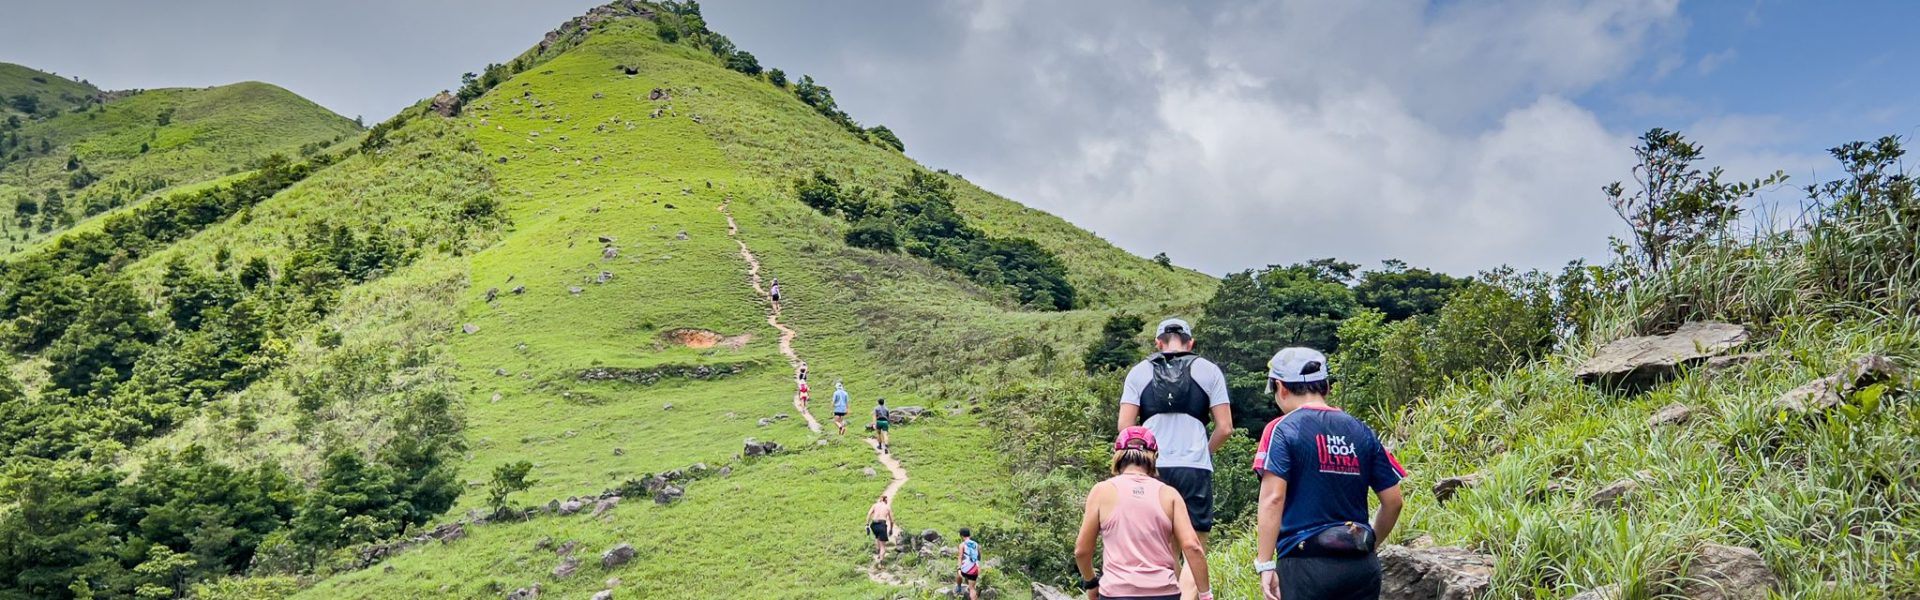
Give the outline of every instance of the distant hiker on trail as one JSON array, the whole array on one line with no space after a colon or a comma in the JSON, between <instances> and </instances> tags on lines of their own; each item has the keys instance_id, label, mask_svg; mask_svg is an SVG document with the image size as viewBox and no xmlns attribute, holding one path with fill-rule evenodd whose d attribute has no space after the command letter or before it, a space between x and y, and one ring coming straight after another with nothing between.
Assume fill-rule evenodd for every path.
<instances>
[{"instance_id":1,"label":"distant hiker on trail","mask_svg":"<svg viewBox=\"0 0 1920 600\"><path fill-rule=\"evenodd\" d=\"M834 421L840 434L844 435L846 429L845 418L848 413L849 396L842 382L835 380L835 391L832 397Z\"/></svg>"},{"instance_id":2,"label":"distant hiker on trail","mask_svg":"<svg viewBox=\"0 0 1920 600\"><path fill-rule=\"evenodd\" d=\"M803 379L800 379L797 384L797 390L798 398L801 410L806 410L810 402L810 389L807 382Z\"/></svg>"},{"instance_id":3,"label":"distant hiker on trail","mask_svg":"<svg viewBox=\"0 0 1920 600\"><path fill-rule=\"evenodd\" d=\"M1114 477L1095 485L1088 495L1074 551L1076 566L1082 580L1080 586L1090 600L1107 599L1176 600L1182 595L1179 554L1184 555L1196 586L1198 600L1212 600L1206 555L1199 533L1194 528L1181 493L1156 477L1159 444L1151 430L1135 425L1122 430L1116 440L1110 470ZM1092 565L1097 540L1103 549L1101 569L1097 574Z\"/></svg>"},{"instance_id":4,"label":"distant hiker on trail","mask_svg":"<svg viewBox=\"0 0 1920 600\"><path fill-rule=\"evenodd\" d=\"M876 546L876 562L883 561L886 550L886 543L895 528L892 511L889 502L888 496L882 495L870 508L867 514L868 528L875 540Z\"/></svg>"},{"instance_id":5,"label":"distant hiker on trail","mask_svg":"<svg viewBox=\"0 0 1920 600\"><path fill-rule=\"evenodd\" d=\"M1255 568L1266 600L1306 598L1341 600L1380 598L1382 581L1376 543L1390 536L1404 504L1399 483L1406 474L1370 427L1325 402L1330 386L1324 354L1308 348L1285 348L1270 359L1267 389L1283 413L1268 445L1258 450L1266 455L1263 467L1273 476L1262 478L1258 506ZM1379 497L1380 509L1371 526L1367 526L1369 488Z\"/></svg>"},{"instance_id":6,"label":"distant hiker on trail","mask_svg":"<svg viewBox=\"0 0 1920 600\"><path fill-rule=\"evenodd\" d=\"M1119 412L1118 430L1140 425L1153 432L1159 447L1156 468L1158 478L1181 493L1191 523L1203 547L1213 525L1213 467L1211 455L1225 444L1234 430L1226 376L1215 363L1191 353L1194 345L1191 326L1182 319L1168 318L1155 329L1156 352L1134 366L1125 377ZM1195 589L1192 572L1182 571L1181 580L1186 599L1191 600ZM1215 427L1209 436L1206 425L1210 420Z\"/></svg>"},{"instance_id":7,"label":"distant hiker on trail","mask_svg":"<svg viewBox=\"0 0 1920 600\"><path fill-rule=\"evenodd\" d=\"M884 398L879 398L873 412L873 421L872 426L876 434L878 452L887 453L889 448L890 410L886 407Z\"/></svg>"},{"instance_id":8,"label":"distant hiker on trail","mask_svg":"<svg viewBox=\"0 0 1920 600\"><path fill-rule=\"evenodd\" d=\"M771 284L770 290L771 300L776 304L780 302L781 298L781 287L778 278L773 278Z\"/></svg>"},{"instance_id":9,"label":"distant hiker on trail","mask_svg":"<svg viewBox=\"0 0 1920 600\"><path fill-rule=\"evenodd\" d=\"M796 374L797 379L802 382L806 382L808 378L808 364L803 360L798 363Z\"/></svg>"},{"instance_id":10,"label":"distant hiker on trail","mask_svg":"<svg viewBox=\"0 0 1920 600\"><path fill-rule=\"evenodd\" d=\"M963 527L958 530L961 541L959 549L960 560L955 580L956 584L955 593L956 598L963 595L970 600L978 600L978 581L981 569L979 543L971 538L971 531L967 528Z\"/></svg>"}]
</instances>

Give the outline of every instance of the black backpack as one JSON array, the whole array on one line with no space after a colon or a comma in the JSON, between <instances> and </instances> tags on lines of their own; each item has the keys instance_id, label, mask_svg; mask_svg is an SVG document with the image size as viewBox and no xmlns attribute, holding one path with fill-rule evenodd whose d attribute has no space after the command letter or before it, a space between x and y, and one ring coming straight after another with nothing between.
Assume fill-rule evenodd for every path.
<instances>
[{"instance_id":1,"label":"black backpack","mask_svg":"<svg viewBox=\"0 0 1920 600\"><path fill-rule=\"evenodd\" d=\"M1190 372L1192 363L1201 357L1189 352L1156 353L1148 357L1147 361L1152 369L1152 378L1140 395L1141 422L1158 414L1170 413L1185 414L1198 420L1203 424L1210 423L1211 417L1210 399L1203 388L1193 380Z\"/></svg>"}]
</instances>

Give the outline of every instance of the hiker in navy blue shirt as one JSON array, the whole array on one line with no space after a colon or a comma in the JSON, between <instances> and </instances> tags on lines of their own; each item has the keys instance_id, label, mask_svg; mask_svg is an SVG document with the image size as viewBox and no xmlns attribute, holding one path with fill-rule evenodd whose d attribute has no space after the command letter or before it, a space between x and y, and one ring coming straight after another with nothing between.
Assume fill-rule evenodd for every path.
<instances>
[{"instance_id":1,"label":"hiker in navy blue shirt","mask_svg":"<svg viewBox=\"0 0 1920 600\"><path fill-rule=\"evenodd\" d=\"M1264 469L1274 477L1262 477L1257 518L1256 569L1266 600L1313 600L1376 599L1381 595L1381 574L1376 542L1388 538L1404 505L1399 484L1405 473L1368 426L1325 402L1330 386L1324 354L1308 348L1285 348L1270 360L1267 392L1273 394L1282 414L1265 449ZM1370 489L1380 497L1380 511L1369 527L1367 494Z\"/></svg>"}]
</instances>

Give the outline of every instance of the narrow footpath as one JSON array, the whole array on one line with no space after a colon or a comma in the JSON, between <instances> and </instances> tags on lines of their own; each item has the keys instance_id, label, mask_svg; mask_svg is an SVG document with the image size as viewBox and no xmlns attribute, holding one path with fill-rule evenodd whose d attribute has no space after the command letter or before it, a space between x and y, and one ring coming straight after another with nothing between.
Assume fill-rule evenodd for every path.
<instances>
[{"instance_id":1,"label":"narrow footpath","mask_svg":"<svg viewBox=\"0 0 1920 600\"><path fill-rule=\"evenodd\" d=\"M737 224L729 209L730 199L719 205L718 209L726 218L729 235L739 246L741 256L748 266L748 280L754 291L769 300L768 323L780 332L779 350L789 362L790 366L797 369L801 361L791 342L797 334L794 330L778 321L781 311L779 304L771 302L771 296L762 283L760 262L744 241L739 239ZM899 462L887 454L878 452L878 441L868 437L865 442L876 451L877 460L891 473L891 481L882 494L894 498L909 479L908 473ZM796 393L793 400L794 407L802 416L811 432L818 433L822 431L821 425L800 403Z\"/></svg>"}]
</instances>

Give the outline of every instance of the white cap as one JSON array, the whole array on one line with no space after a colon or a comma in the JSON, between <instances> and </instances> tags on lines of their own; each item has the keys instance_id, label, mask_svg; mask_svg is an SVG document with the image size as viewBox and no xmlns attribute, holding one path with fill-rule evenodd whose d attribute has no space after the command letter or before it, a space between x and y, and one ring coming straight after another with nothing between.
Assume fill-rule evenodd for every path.
<instances>
[{"instance_id":1,"label":"white cap","mask_svg":"<svg viewBox=\"0 0 1920 600\"><path fill-rule=\"evenodd\" d=\"M1328 379L1327 360L1322 352L1304 347L1289 347L1279 351L1269 361L1268 382L1266 388L1267 393L1274 393L1273 382L1277 380L1286 383L1306 383L1322 381Z\"/></svg>"}]
</instances>

